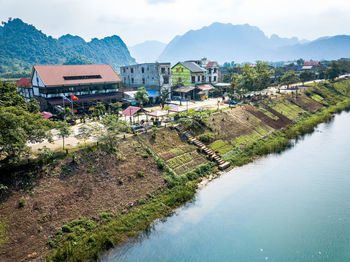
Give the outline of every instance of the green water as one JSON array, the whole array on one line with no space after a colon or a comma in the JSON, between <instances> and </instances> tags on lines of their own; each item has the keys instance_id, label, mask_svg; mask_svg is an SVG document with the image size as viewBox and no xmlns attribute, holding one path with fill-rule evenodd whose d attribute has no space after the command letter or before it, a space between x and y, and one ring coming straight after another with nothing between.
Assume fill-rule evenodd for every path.
<instances>
[{"instance_id":1,"label":"green water","mask_svg":"<svg viewBox=\"0 0 350 262\"><path fill-rule=\"evenodd\" d=\"M272 155L241 168L237 168L211 182L198 193L194 201L177 210L175 215L168 218L166 222L157 222L152 232L147 236L143 236L141 240L128 243L110 251L101 258L102 261L211 261L296 261L300 262L319 261L350 261L350 113L343 113L336 116L332 122L318 126L315 132L298 141L294 147L278 155Z\"/></svg>"}]
</instances>

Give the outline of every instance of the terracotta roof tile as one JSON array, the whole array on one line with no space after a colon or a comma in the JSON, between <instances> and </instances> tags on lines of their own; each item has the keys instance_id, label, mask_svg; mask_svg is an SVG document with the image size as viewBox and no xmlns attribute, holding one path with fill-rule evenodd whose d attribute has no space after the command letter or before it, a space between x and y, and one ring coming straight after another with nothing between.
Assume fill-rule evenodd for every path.
<instances>
[{"instance_id":1,"label":"terracotta roof tile","mask_svg":"<svg viewBox=\"0 0 350 262\"><path fill-rule=\"evenodd\" d=\"M45 86L77 85L82 84L86 84L103 83L107 82L110 83L114 83L121 82L121 78L113 69L110 65L104 64L106 65L36 65L32 68L38 73L40 78L43 82ZM83 77L88 77L85 79L75 79L82 76Z\"/></svg>"}]
</instances>

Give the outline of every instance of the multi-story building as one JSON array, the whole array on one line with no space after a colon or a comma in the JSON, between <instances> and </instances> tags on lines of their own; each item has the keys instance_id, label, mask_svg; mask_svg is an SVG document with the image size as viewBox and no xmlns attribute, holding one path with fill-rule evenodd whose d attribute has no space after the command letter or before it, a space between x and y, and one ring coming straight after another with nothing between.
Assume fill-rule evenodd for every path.
<instances>
[{"instance_id":1,"label":"multi-story building","mask_svg":"<svg viewBox=\"0 0 350 262\"><path fill-rule=\"evenodd\" d=\"M70 97L74 95L80 100L74 100L74 108L84 111L89 109L98 101L105 102L105 103L118 101L122 98L123 94L119 91L121 80L119 76L110 65L35 65L32 70L31 81L34 97L38 99L43 110L51 109L57 105L62 105L64 102L63 96Z\"/></svg>"},{"instance_id":2,"label":"multi-story building","mask_svg":"<svg viewBox=\"0 0 350 262\"><path fill-rule=\"evenodd\" d=\"M170 70L170 63L142 63L144 64L139 64L121 67L120 70L122 81L125 87L129 88L133 88L144 87L149 90L159 90L163 88L170 88L172 84L172 80Z\"/></svg>"},{"instance_id":3,"label":"multi-story building","mask_svg":"<svg viewBox=\"0 0 350 262\"><path fill-rule=\"evenodd\" d=\"M219 67L217 62L215 61L208 61L207 58L202 58L201 60L195 61L198 65L205 69L206 69L206 82L209 83L217 83L218 81L218 69Z\"/></svg>"},{"instance_id":4,"label":"multi-story building","mask_svg":"<svg viewBox=\"0 0 350 262\"><path fill-rule=\"evenodd\" d=\"M198 65L196 62L192 61L187 61L183 62L179 62L172 67L171 69L173 84L175 86L193 86L197 84L204 83L206 82L206 70Z\"/></svg>"}]
</instances>

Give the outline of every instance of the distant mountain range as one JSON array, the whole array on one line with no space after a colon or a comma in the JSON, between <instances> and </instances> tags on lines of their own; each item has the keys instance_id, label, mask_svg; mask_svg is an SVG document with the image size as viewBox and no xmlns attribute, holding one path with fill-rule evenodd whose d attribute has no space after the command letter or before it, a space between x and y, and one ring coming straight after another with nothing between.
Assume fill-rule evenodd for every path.
<instances>
[{"instance_id":1,"label":"distant mountain range","mask_svg":"<svg viewBox=\"0 0 350 262\"><path fill-rule=\"evenodd\" d=\"M329 60L350 57L350 36L345 35L330 37L325 37L312 41L302 41L295 37L291 38L282 38L274 34L269 38L258 27L247 25L237 25L218 23L214 23L209 26L204 27L198 30L191 30L181 36L176 36L166 47L158 59L161 61L169 61L174 63L178 61L206 57L212 60L216 60L222 63L226 61L247 62L253 62L257 60L274 61L279 61L294 60L298 58L320 60L324 59Z\"/></svg>"},{"instance_id":2,"label":"distant mountain range","mask_svg":"<svg viewBox=\"0 0 350 262\"><path fill-rule=\"evenodd\" d=\"M131 57L128 48L120 37L115 35L101 39L95 38L88 42L78 36L73 36L68 34L63 36L58 39L46 35L33 26L23 22L21 19L16 18L4 23L0 28L0 73L25 69L29 69L34 64L63 64L69 57L76 56L84 56L95 63L106 64L111 64L115 69L121 66L136 63L135 59Z\"/></svg>"},{"instance_id":3,"label":"distant mountain range","mask_svg":"<svg viewBox=\"0 0 350 262\"><path fill-rule=\"evenodd\" d=\"M167 44L157 41L146 41L139 44L132 46L129 47L131 55L136 59L137 63L155 62L158 58L166 46Z\"/></svg>"},{"instance_id":4,"label":"distant mountain range","mask_svg":"<svg viewBox=\"0 0 350 262\"><path fill-rule=\"evenodd\" d=\"M86 61L90 63L104 63L111 64L115 69L125 65L144 62L170 62L175 63L179 61L198 59L205 57L211 60L215 60L221 63L228 61L243 62L253 62L257 60L272 61L288 61L300 58L307 60L330 60L350 57L350 35L339 35L331 37L324 37L311 41L300 40L296 37L290 38L282 38L275 34L270 37L266 36L258 27L247 25L238 25L215 23L197 30L191 30L181 36L177 36L167 45L158 41L147 41L131 47L129 52L128 48L120 37L115 35L101 39L94 38L88 43L81 37L68 34L56 39L43 33L32 25L27 24L20 19L16 18L3 23L0 27L0 73L12 72L22 70L29 70L33 64L62 64L71 61Z\"/></svg>"}]
</instances>

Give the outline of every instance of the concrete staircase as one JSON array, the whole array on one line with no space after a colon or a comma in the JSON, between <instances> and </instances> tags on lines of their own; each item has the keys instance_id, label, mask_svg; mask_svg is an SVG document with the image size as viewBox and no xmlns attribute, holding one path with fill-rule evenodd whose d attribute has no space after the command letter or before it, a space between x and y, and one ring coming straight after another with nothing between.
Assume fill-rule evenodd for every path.
<instances>
[{"instance_id":1,"label":"concrete staircase","mask_svg":"<svg viewBox=\"0 0 350 262\"><path fill-rule=\"evenodd\" d=\"M202 152L203 152L212 160L218 163L219 169L222 170L223 170L229 167L230 165L230 163L228 162L224 162L219 155L216 154L209 148L200 141L191 135L188 131L184 130L181 126L177 125L176 127L175 125L175 129L189 141L195 145L196 145L198 149Z\"/></svg>"}]
</instances>

